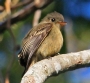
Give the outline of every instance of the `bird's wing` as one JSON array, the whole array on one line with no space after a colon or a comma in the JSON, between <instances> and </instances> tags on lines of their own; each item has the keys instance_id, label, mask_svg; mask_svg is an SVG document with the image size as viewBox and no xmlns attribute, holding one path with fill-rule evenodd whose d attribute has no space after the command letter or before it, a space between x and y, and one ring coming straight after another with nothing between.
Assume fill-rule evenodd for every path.
<instances>
[{"instance_id":1,"label":"bird's wing","mask_svg":"<svg viewBox=\"0 0 90 83\"><path fill-rule=\"evenodd\" d=\"M27 60L26 69L27 69L30 64L31 63L29 63L31 58L34 53L38 48L46 37L48 35L52 28L52 24L50 23L42 23L44 24L39 24L37 27L33 28L32 29L26 36L23 41L22 52L23 55L27 54L28 52L28 56L29 55ZM32 32L35 31L34 33ZM26 56L24 56L24 57L25 57Z\"/></svg>"}]
</instances>

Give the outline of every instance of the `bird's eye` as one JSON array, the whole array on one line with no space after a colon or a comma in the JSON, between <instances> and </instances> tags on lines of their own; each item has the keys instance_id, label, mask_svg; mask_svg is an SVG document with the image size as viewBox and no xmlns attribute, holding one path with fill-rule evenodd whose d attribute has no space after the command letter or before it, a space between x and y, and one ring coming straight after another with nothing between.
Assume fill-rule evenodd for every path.
<instances>
[{"instance_id":1,"label":"bird's eye","mask_svg":"<svg viewBox=\"0 0 90 83\"><path fill-rule=\"evenodd\" d=\"M55 18L52 18L51 21L54 22L55 20Z\"/></svg>"}]
</instances>

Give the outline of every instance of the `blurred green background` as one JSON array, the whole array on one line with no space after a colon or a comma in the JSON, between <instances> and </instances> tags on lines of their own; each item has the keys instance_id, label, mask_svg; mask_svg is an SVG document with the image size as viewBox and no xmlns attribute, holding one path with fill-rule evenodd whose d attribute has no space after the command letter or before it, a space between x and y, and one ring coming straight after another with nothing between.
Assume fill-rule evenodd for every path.
<instances>
[{"instance_id":1,"label":"blurred green background","mask_svg":"<svg viewBox=\"0 0 90 83\"><path fill-rule=\"evenodd\" d=\"M62 30L62 31L64 38L64 44L62 49L60 53L76 52L78 51L85 50L90 48L90 0L56 0L48 6L46 8L42 9L42 12L40 20L47 14L51 12L56 11L64 15L65 19L65 20L67 23L67 24ZM18 61L17 55L20 50L19 47L21 46L21 42L23 38L30 28L32 28L32 22L34 14L35 13L33 13L28 16L28 17L23 20L18 22L18 23L12 25L11 28L16 39L17 49L15 53L13 55L13 42L12 37L8 31L6 29L4 32L0 33L0 83L4 83L5 77L7 76L7 72L9 77L10 83L20 83L20 82L24 68L21 66L20 65ZM44 83L90 83L90 68L88 67L89 68L76 69L78 70L70 71L66 72L59 75L57 76L51 77ZM3 5L4 1L2 0L0 0L1 5Z\"/></svg>"}]
</instances>

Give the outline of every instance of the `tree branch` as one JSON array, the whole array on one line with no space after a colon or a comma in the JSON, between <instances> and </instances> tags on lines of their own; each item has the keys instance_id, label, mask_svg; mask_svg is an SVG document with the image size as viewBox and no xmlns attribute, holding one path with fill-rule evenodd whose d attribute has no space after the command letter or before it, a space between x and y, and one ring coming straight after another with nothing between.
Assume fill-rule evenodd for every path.
<instances>
[{"instance_id":1,"label":"tree branch","mask_svg":"<svg viewBox=\"0 0 90 83\"><path fill-rule=\"evenodd\" d=\"M44 60L38 62L28 69L28 70L23 77L21 81L21 83L43 83L48 77L56 74L57 75L62 73L63 72L64 72L80 68L85 67L86 67L90 66L90 50L85 50L83 51L82 51L74 53L62 54L48 59L44 59Z\"/></svg>"},{"instance_id":2,"label":"tree branch","mask_svg":"<svg viewBox=\"0 0 90 83\"><path fill-rule=\"evenodd\" d=\"M37 10L36 10L34 15L33 22L33 26L36 26L39 22L39 21L41 14L41 10L39 9Z\"/></svg>"},{"instance_id":3,"label":"tree branch","mask_svg":"<svg viewBox=\"0 0 90 83\"><path fill-rule=\"evenodd\" d=\"M28 17L29 14L30 16L30 12L31 13L37 10L37 9L41 9L45 7L51 3L52 2L54 1L52 0L35 0L33 1L27 5L23 7L23 8L11 15L11 25L15 23ZM0 20L0 33L1 33L6 30L6 24L8 20L8 16L6 12L2 12ZM37 3L37 1L38 1L38 2ZM3 19L4 19L4 20L3 21Z\"/></svg>"}]
</instances>

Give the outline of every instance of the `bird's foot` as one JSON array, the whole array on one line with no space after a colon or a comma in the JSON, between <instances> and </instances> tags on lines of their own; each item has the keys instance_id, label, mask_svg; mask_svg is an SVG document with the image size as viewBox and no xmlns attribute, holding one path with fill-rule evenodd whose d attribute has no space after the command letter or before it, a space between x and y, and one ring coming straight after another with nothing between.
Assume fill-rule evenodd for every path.
<instances>
[{"instance_id":1,"label":"bird's foot","mask_svg":"<svg viewBox=\"0 0 90 83\"><path fill-rule=\"evenodd\" d=\"M52 59L52 57L50 56L48 56L47 59Z\"/></svg>"},{"instance_id":2,"label":"bird's foot","mask_svg":"<svg viewBox=\"0 0 90 83\"><path fill-rule=\"evenodd\" d=\"M57 55L60 55L60 53L57 53Z\"/></svg>"}]
</instances>

